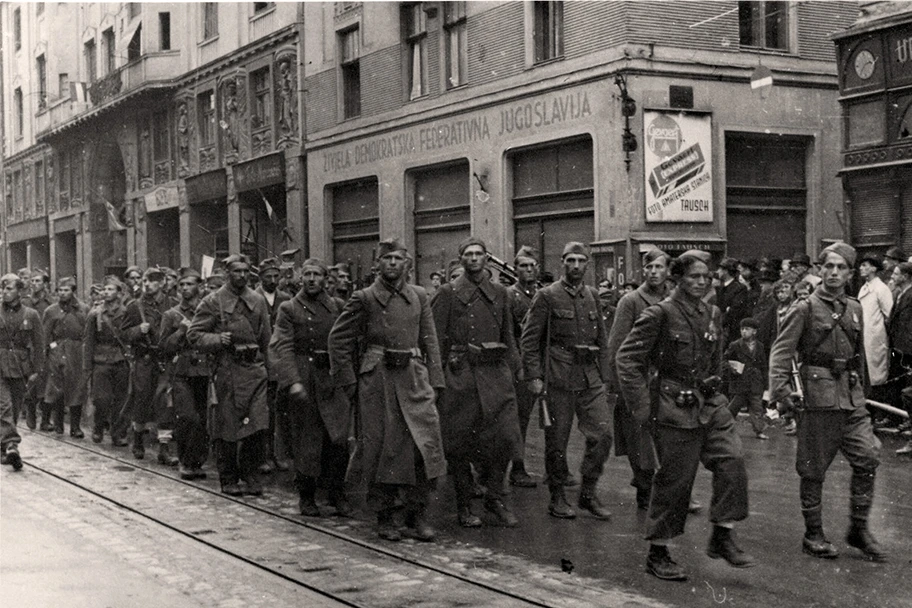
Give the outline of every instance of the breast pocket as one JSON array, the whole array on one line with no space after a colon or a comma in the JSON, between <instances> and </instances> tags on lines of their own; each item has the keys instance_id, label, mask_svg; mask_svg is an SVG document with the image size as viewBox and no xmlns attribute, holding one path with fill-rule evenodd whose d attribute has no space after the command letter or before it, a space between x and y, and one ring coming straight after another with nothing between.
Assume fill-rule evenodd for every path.
<instances>
[{"instance_id":1,"label":"breast pocket","mask_svg":"<svg viewBox=\"0 0 912 608\"><path fill-rule=\"evenodd\" d=\"M575 336L576 332L576 315L574 310L570 309L555 309L552 311L551 328L553 336L570 337Z\"/></svg>"}]
</instances>

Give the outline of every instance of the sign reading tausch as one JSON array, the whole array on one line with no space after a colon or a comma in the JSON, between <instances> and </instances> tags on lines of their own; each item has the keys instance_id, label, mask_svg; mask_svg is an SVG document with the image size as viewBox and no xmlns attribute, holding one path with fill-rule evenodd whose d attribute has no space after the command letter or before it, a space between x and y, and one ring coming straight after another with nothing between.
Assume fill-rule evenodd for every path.
<instances>
[{"instance_id":1,"label":"sign reading tausch","mask_svg":"<svg viewBox=\"0 0 912 608\"><path fill-rule=\"evenodd\" d=\"M711 122L708 116L671 115L654 111L646 111L644 117L646 147L644 151L646 216L646 222L713 222L713 204L711 166L708 161L711 157Z\"/></svg>"}]
</instances>

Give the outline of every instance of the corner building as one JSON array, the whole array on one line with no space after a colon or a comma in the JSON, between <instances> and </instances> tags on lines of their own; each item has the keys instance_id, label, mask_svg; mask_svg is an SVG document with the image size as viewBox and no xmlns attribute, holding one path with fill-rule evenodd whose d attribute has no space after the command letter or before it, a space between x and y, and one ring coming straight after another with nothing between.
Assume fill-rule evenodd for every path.
<instances>
[{"instance_id":1,"label":"corner building","mask_svg":"<svg viewBox=\"0 0 912 608\"><path fill-rule=\"evenodd\" d=\"M2 46L4 125L3 210L6 250L2 263L13 269L26 266L49 269L52 279L75 274L81 294L107 273L121 274L130 264L200 267L203 256L218 258L241 251L258 260L292 247L306 247L302 130L303 118L299 43L302 27L300 5L289 3L9 3L0 6L4 33L9 32L12 44Z\"/></svg>"},{"instance_id":2,"label":"corner building","mask_svg":"<svg viewBox=\"0 0 912 608\"><path fill-rule=\"evenodd\" d=\"M416 256L416 282L426 284L429 273L456 256L456 243L471 232L485 239L493 253L509 261L520 245L534 245L543 252L543 269L558 273L561 246L570 239L592 244L597 277L611 276L617 283L639 275L639 253L653 244L674 252L697 247L721 255L790 257L795 251L817 252L827 240L846 237L840 219L841 191L836 66L831 36L856 18L857 3L801 2L494 2L356 3L305 3L307 119L306 129L308 221L311 254L351 264L364 277L379 238L402 237ZM773 85L751 88L765 70Z\"/></svg>"}]
</instances>

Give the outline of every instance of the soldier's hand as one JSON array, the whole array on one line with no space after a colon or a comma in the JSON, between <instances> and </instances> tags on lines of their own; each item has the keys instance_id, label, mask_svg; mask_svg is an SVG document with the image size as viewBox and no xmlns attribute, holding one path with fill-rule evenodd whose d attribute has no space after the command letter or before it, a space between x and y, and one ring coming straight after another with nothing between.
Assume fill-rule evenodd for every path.
<instances>
[{"instance_id":1,"label":"soldier's hand","mask_svg":"<svg viewBox=\"0 0 912 608\"><path fill-rule=\"evenodd\" d=\"M528 386L529 389L532 394L537 395L541 394L544 389L544 384L543 379L537 378L529 381Z\"/></svg>"},{"instance_id":2,"label":"soldier's hand","mask_svg":"<svg viewBox=\"0 0 912 608\"><path fill-rule=\"evenodd\" d=\"M796 409L796 403L790 395L781 399L777 403L776 408L780 415L784 415L788 414L792 412Z\"/></svg>"},{"instance_id":3,"label":"soldier's hand","mask_svg":"<svg viewBox=\"0 0 912 608\"><path fill-rule=\"evenodd\" d=\"M301 383L295 383L290 386L289 391L289 397L296 400L301 401L306 400L306 391L304 385Z\"/></svg>"},{"instance_id":4,"label":"soldier's hand","mask_svg":"<svg viewBox=\"0 0 912 608\"><path fill-rule=\"evenodd\" d=\"M220 341L223 346L229 346L232 342L232 332L221 332L220 337Z\"/></svg>"},{"instance_id":5,"label":"soldier's hand","mask_svg":"<svg viewBox=\"0 0 912 608\"><path fill-rule=\"evenodd\" d=\"M357 387L357 383L353 383L343 387L342 391L343 390L346 396L350 401L354 399L356 395Z\"/></svg>"},{"instance_id":6,"label":"soldier's hand","mask_svg":"<svg viewBox=\"0 0 912 608\"><path fill-rule=\"evenodd\" d=\"M190 327L192 323L190 319L185 318L181 320L181 326L188 328Z\"/></svg>"},{"instance_id":7,"label":"soldier's hand","mask_svg":"<svg viewBox=\"0 0 912 608\"><path fill-rule=\"evenodd\" d=\"M140 330L142 334L148 334L148 333L150 329L150 324L147 322L145 322L140 324Z\"/></svg>"}]
</instances>

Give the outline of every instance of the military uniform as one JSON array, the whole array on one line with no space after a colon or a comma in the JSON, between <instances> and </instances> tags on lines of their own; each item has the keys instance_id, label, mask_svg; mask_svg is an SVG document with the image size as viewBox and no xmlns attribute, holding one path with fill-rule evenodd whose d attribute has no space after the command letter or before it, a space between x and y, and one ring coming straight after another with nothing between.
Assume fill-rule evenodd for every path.
<instances>
[{"instance_id":1,"label":"military uniform","mask_svg":"<svg viewBox=\"0 0 912 608\"><path fill-rule=\"evenodd\" d=\"M522 473L526 473L524 460L525 444L528 427L537 397L529 389L523 374L517 374L514 388L516 394L518 417L522 442L520 456L513 461L511 476L515 478ZM524 289L518 282L508 288L508 294L511 300L514 338L518 348L521 339L523 325L534 295L536 291L534 287L530 289ZM526 482L526 485L531 485L535 482Z\"/></svg>"},{"instance_id":2,"label":"military uniform","mask_svg":"<svg viewBox=\"0 0 912 608\"><path fill-rule=\"evenodd\" d=\"M21 439L15 427L26 395L29 377L36 373L40 374L44 367L44 343L40 318L36 311L23 305L20 299L12 303L0 303L0 450L4 455L16 453L16 460L12 463L17 469L21 467L21 462L18 458L18 446Z\"/></svg>"},{"instance_id":3,"label":"military uniform","mask_svg":"<svg viewBox=\"0 0 912 608\"><path fill-rule=\"evenodd\" d=\"M258 294L246 287L238 294L231 285L227 284L206 296L198 306L187 335L190 345L201 352L214 354L216 358L213 371L215 391L218 403L210 408L209 433L214 442L222 488L232 493L236 492L239 479L243 478L247 483L247 492L261 493L257 469L264 459L264 431L268 430L269 414L266 399L267 379L266 360L271 331L266 301ZM232 332L232 344L224 346L221 341L221 332Z\"/></svg>"},{"instance_id":4,"label":"military uniform","mask_svg":"<svg viewBox=\"0 0 912 608\"><path fill-rule=\"evenodd\" d=\"M86 397L87 378L83 373L82 353L89 308L73 296L67 303L59 302L48 307L43 316L43 325L47 356L47 379L43 391L43 401L48 412L55 407L56 426L62 429L65 409L69 407L70 415L71 435L81 437L80 421Z\"/></svg>"},{"instance_id":5,"label":"military uniform","mask_svg":"<svg viewBox=\"0 0 912 608\"><path fill-rule=\"evenodd\" d=\"M37 380L29 385L25 400L28 427L34 430L36 426L37 410L39 402L44 405L43 395L47 381L47 370L42 370ZM54 302L45 289L40 295L32 294L22 297L21 301L24 306L34 309L38 314L40 319L44 319L44 313ZM63 418L59 418L59 426L53 419L54 413L45 405L42 409L42 419L41 430L48 431L56 427L59 433L63 433Z\"/></svg>"},{"instance_id":6,"label":"military uniform","mask_svg":"<svg viewBox=\"0 0 912 608\"><path fill-rule=\"evenodd\" d=\"M694 480L700 461L713 473L713 490L709 518L715 524L744 520L748 514L748 484L741 443L725 398L722 394L701 394L701 383L712 376L721 377L722 371L719 309L701 301L695 304L687 301L676 291L671 297L644 310L623 342L616 356L616 368L622 393L634 418L642 422L652 420L659 467L654 478L648 514L645 539L653 541L665 541L683 534ZM650 380L650 366L657 370L657 378Z\"/></svg>"},{"instance_id":7,"label":"military uniform","mask_svg":"<svg viewBox=\"0 0 912 608\"><path fill-rule=\"evenodd\" d=\"M608 458L613 440L612 428L613 404L607 403L604 385L608 374L607 336L595 290L583 284L574 287L562 279L539 290L532 300L521 338L521 347L526 380L545 379L551 420L545 431L545 465L553 504L556 497L563 499L563 487L569 474L566 451L574 415L578 417L578 427L585 437L585 450L581 468L583 480L582 496L593 491ZM560 517L575 516L571 511Z\"/></svg>"},{"instance_id":8,"label":"military uniform","mask_svg":"<svg viewBox=\"0 0 912 608\"><path fill-rule=\"evenodd\" d=\"M770 355L770 390L772 400L785 400L791 393L792 358L798 356L806 406L798 417L798 441L796 467L800 480L800 500L807 530L806 539L814 540L814 532L822 539L822 489L826 471L840 450L852 468L850 505L853 524L865 528L873 498L875 473L879 463L880 442L874 435L865 401L866 367L863 340L861 304L855 299L844 294L833 296L821 286L806 300L796 302L786 314ZM821 557L835 557L835 551L825 547ZM806 545L805 550L815 554L814 548Z\"/></svg>"},{"instance_id":9,"label":"military uniform","mask_svg":"<svg viewBox=\"0 0 912 608\"><path fill-rule=\"evenodd\" d=\"M493 283L483 273L477 284L465 274L439 288L431 302L442 359L446 364L444 371L446 388L439 402L441 425L444 447L456 489L457 507L464 525L478 521L471 515L470 503L473 493L472 463L476 466L481 483L487 490L485 505L508 525L516 525L515 517L503 505L505 475L510 462L521 455L522 444L513 381L519 374L521 364L515 342L511 299L505 287Z\"/></svg>"},{"instance_id":10,"label":"military uniform","mask_svg":"<svg viewBox=\"0 0 912 608\"><path fill-rule=\"evenodd\" d=\"M286 396L290 411L290 427L293 439L290 446L294 455L295 481L302 499L302 514L319 515L313 499L318 482L329 490L330 500L341 514L347 515L351 513L344 496L344 484L348 455L347 443L350 419L350 405L343 389L335 387L329 373L329 356L327 344L330 331L344 304L340 299L331 297L324 290L314 298L299 290L295 297L280 306L270 345L270 360L278 385L278 391ZM286 394L293 384L303 384L304 392L294 399Z\"/></svg>"},{"instance_id":11,"label":"military uniform","mask_svg":"<svg viewBox=\"0 0 912 608\"><path fill-rule=\"evenodd\" d=\"M111 304L105 303L90 310L87 317L83 359L83 363L87 376L91 376L91 397L95 409L92 438L97 444L102 440L105 428L109 429L114 445L126 445L126 437L131 419L129 391L130 373L126 345L121 341L119 330L124 314L124 308L119 301Z\"/></svg>"},{"instance_id":12,"label":"military uniform","mask_svg":"<svg viewBox=\"0 0 912 608\"><path fill-rule=\"evenodd\" d=\"M127 305L121 324L121 339L132 348L134 359L132 374L132 422L134 433L133 453L138 458L144 458L144 432L157 428L157 439L159 446L159 458L165 464L177 464L176 460L168 451L173 432L173 412L165 398L166 376L161 375L166 361L158 348L163 314L176 303L163 290L154 296L144 294ZM142 333L140 325L147 322L150 326L147 333Z\"/></svg>"},{"instance_id":13,"label":"military uniform","mask_svg":"<svg viewBox=\"0 0 912 608\"><path fill-rule=\"evenodd\" d=\"M183 468L182 475L191 478L204 477L204 473L200 471L208 456L209 444L206 426L210 369L209 357L192 347L187 340L187 332L199 301L196 297L188 301L184 300L164 313L161 321L160 340L161 353L167 362L165 373L169 381L174 414L174 436L177 446L177 456Z\"/></svg>"},{"instance_id":14,"label":"military uniform","mask_svg":"<svg viewBox=\"0 0 912 608\"><path fill-rule=\"evenodd\" d=\"M287 395L279 390L277 375L270 362L268 370L269 378L267 389L267 400L270 416L270 422L266 442L266 465L264 470L271 470L271 463L275 461L284 461L286 453L291 452L292 437L288 406ZM260 284L255 290L266 302L269 311L270 327L275 327L278 312L281 305L292 298L289 294L277 288L269 295ZM264 272L262 263L259 271Z\"/></svg>"},{"instance_id":15,"label":"military uniform","mask_svg":"<svg viewBox=\"0 0 912 608\"><path fill-rule=\"evenodd\" d=\"M434 389L443 389L445 384L432 312L424 289L403 282L391 287L379 276L371 286L354 292L331 330L328 345L331 362L331 373L338 388L358 384L357 418L359 425L358 443L348 475L359 471L369 485L368 502L378 513L378 523L385 525L391 521L400 493L411 517L423 516L434 480L446 474L447 466L443 451L439 416L435 403Z\"/></svg>"}]
</instances>

